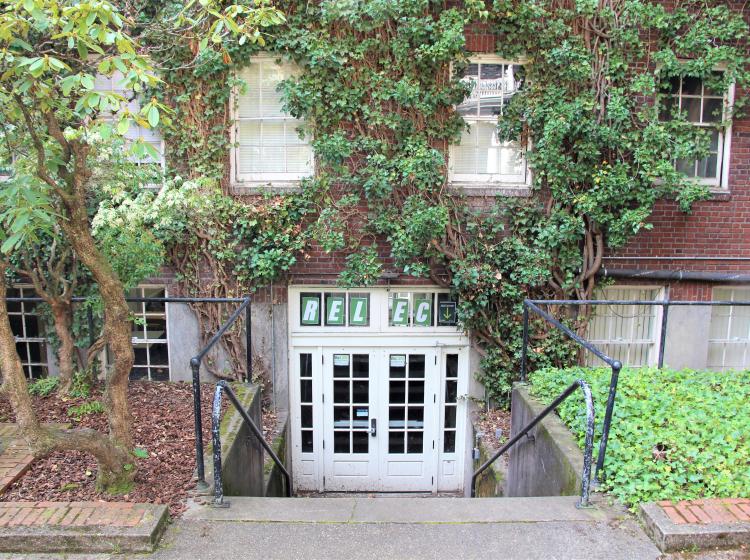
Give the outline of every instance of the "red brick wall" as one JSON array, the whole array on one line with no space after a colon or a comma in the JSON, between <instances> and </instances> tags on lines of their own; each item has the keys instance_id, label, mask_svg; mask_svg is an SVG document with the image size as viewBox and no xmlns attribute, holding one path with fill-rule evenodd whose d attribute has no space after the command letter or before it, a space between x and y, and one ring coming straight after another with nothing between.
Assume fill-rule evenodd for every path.
<instances>
[{"instance_id":1,"label":"red brick wall","mask_svg":"<svg viewBox=\"0 0 750 560\"><path fill-rule=\"evenodd\" d=\"M649 221L653 229L641 232L625 247L613 253L604 261L607 268L635 268L647 270L691 271L725 273L750 273L750 118L746 116L734 120L732 125L728 180L728 190L713 194L709 200L697 203L689 215L681 212L674 200L663 200L657 203L655 210ZM671 293L672 299L711 299L711 284L675 283ZM748 95L748 90L736 90L734 99L739 99ZM745 6L743 2L732 1L730 6L739 11ZM745 9L743 16L750 24L750 10ZM693 260L687 257L700 257Z\"/></svg>"}]
</instances>

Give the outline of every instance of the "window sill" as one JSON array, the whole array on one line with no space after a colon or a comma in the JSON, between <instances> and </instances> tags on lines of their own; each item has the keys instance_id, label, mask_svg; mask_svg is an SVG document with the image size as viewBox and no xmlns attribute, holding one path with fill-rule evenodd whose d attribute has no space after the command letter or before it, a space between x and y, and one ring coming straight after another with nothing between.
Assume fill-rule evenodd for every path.
<instances>
[{"instance_id":1,"label":"window sill","mask_svg":"<svg viewBox=\"0 0 750 560\"><path fill-rule=\"evenodd\" d=\"M517 197L531 197L531 187L526 184L506 184L475 182L450 182L449 185L451 189L467 196L488 197L488 196Z\"/></svg>"},{"instance_id":2,"label":"window sill","mask_svg":"<svg viewBox=\"0 0 750 560\"><path fill-rule=\"evenodd\" d=\"M713 201L727 201L731 200L732 196L730 190L718 187L712 187L708 190L710 194L708 200Z\"/></svg>"},{"instance_id":3,"label":"window sill","mask_svg":"<svg viewBox=\"0 0 750 560\"><path fill-rule=\"evenodd\" d=\"M238 195L254 195L265 194L270 192L287 193L301 192L301 180L275 180L271 181L248 181L236 182L231 185L231 193Z\"/></svg>"}]
</instances>

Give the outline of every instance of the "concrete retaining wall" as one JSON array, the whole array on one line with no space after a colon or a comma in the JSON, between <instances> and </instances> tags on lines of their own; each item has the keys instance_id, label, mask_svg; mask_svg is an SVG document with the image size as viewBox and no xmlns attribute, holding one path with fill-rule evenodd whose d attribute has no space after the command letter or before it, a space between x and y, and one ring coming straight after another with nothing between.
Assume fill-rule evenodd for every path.
<instances>
[{"instance_id":1,"label":"concrete retaining wall","mask_svg":"<svg viewBox=\"0 0 750 560\"><path fill-rule=\"evenodd\" d=\"M266 454L264 466L264 495L268 497L285 497L285 480L283 474L270 455ZM288 472L291 473L292 469L289 463L291 455L289 448L289 425L288 418L280 419L279 423L283 426L279 433L274 439L271 446L274 451L285 466Z\"/></svg>"},{"instance_id":2,"label":"concrete retaining wall","mask_svg":"<svg viewBox=\"0 0 750 560\"><path fill-rule=\"evenodd\" d=\"M530 437L522 438L509 452L509 467L504 496L515 497L556 496L579 495L583 465L583 455L571 433L556 415L550 414L529 433ZM531 397L526 386L522 384L516 384L513 389L511 411L511 437L518 433L538 414L545 408L543 404Z\"/></svg>"}]
</instances>

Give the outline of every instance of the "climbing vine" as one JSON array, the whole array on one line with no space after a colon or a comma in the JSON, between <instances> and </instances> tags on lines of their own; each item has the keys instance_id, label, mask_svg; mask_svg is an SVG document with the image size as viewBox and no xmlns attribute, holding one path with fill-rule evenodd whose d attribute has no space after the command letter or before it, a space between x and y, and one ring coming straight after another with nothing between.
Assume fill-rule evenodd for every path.
<instances>
[{"instance_id":1,"label":"climbing vine","mask_svg":"<svg viewBox=\"0 0 750 560\"><path fill-rule=\"evenodd\" d=\"M170 172L214 182L217 190L206 203L211 209L189 223L190 236L173 243L171 254L187 289L207 295L233 295L278 278L309 248L346 253L346 266L338 281L347 286L374 285L387 269L424 278L451 289L459 299L459 318L485 359L481 377L492 397L502 401L517 368L520 346L520 309L525 296L591 298L605 249L620 247L645 227L658 198L673 197L684 211L711 193L675 170L674 159L699 159L708 155L710 130L696 128L668 102L672 78L695 75L719 93L748 84L747 24L723 2L689 0L672 9L644 0L496 0L491 6L480 0L451 3L428 0L289 0L278 3L286 18L261 47L299 65L300 73L281 84L286 110L303 121L316 155L316 175L303 183L300 192L244 200L227 197L229 130L235 70L250 64L261 45L244 45L196 59L188 44L161 48L163 81L157 95L175 111L165 136L174 148L169 160ZM465 29L479 23L497 35L497 54L523 65L522 86L498 119L499 138L531 147L527 157L533 178L528 199L483 199L483 207L448 186L447 147L459 141L466 124L455 110L471 86L460 78L467 63ZM540 325L532 342L532 360L536 366L563 365L576 358L571 348ZM586 327L589 309L558 311L580 331ZM201 266L213 272L214 282L201 282ZM716 128L725 127L732 111L717 117ZM204 323L215 327L219 316Z\"/></svg>"}]
</instances>

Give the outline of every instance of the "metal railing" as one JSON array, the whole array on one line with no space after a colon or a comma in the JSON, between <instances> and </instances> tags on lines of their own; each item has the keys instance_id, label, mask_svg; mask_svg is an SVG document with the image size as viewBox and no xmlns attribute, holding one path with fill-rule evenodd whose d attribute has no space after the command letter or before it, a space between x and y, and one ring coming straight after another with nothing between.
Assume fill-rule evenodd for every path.
<instances>
[{"instance_id":1,"label":"metal railing","mask_svg":"<svg viewBox=\"0 0 750 560\"><path fill-rule=\"evenodd\" d=\"M475 497L476 491L476 482L479 476L495 461L512 447L535 426L579 388L583 391L587 414L584 452L584 460L581 487L581 498L577 505L579 507L589 507L591 472L595 419L595 409L590 388L584 380L580 379L574 382L549 405L505 444L489 459L474 472L471 482L471 497Z\"/></svg>"},{"instance_id":2,"label":"metal railing","mask_svg":"<svg viewBox=\"0 0 750 560\"><path fill-rule=\"evenodd\" d=\"M229 503L224 500L223 492L221 446L220 432L221 412L222 392L226 393L229 400L240 414L243 420L249 427L262 446L282 472L285 480L285 495L290 498L292 494L291 477L284 465L272 448L265 440L261 431L253 421L243 407L229 384L225 380L217 383L214 395L212 413L212 436L213 458L214 493L213 506L218 507L229 507Z\"/></svg>"},{"instance_id":3,"label":"metal railing","mask_svg":"<svg viewBox=\"0 0 750 560\"><path fill-rule=\"evenodd\" d=\"M547 312L541 309L538 305L625 305L660 306L662 310L657 364L659 368L663 368L666 343L669 308L676 306L750 306L750 301L710 301L648 300L532 300L526 299L523 303L523 340L521 366L521 380L525 382L527 375L527 366L529 334L529 311L533 312L561 331L574 341L609 365L612 371L596 467L596 478L600 479L603 470L608 440L610 431L619 376L623 365L620 361L608 356L590 342L578 335Z\"/></svg>"},{"instance_id":4,"label":"metal railing","mask_svg":"<svg viewBox=\"0 0 750 560\"><path fill-rule=\"evenodd\" d=\"M223 335L240 316L244 310L246 314L246 380L252 380L251 325L251 296L240 298L182 297L125 297L126 302L145 303L179 303L183 304L202 303L240 303L240 305L199 353L190 360L190 367L192 371L192 381L194 413L196 464L198 483L205 486L205 469L203 453L201 400L200 371L202 360ZM88 306L87 316L89 344L94 345L96 338L93 311ZM23 302L46 303L42 297L7 297L8 302ZM70 299L74 303L86 302L90 298L82 297L74 297Z\"/></svg>"},{"instance_id":5,"label":"metal railing","mask_svg":"<svg viewBox=\"0 0 750 560\"><path fill-rule=\"evenodd\" d=\"M525 383L527 375L527 361L529 334L529 311L532 311L560 330L577 343L609 365L612 371L602 430L596 467L595 476L599 481L603 469L617 388L619 376L622 366L621 362L608 356L595 346L578 335L547 312L538 307L537 303L545 304L550 302L542 300L530 300L526 299L523 303L523 340L521 364L521 380Z\"/></svg>"},{"instance_id":6,"label":"metal railing","mask_svg":"<svg viewBox=\"0 0 750 560\"><path fill-rule=\"evenodd\" d=\"M251 297L247 296L243 298L226 298L219 301L224 303L241 302L241 304L233 313L199 353L190 359L190 365L192 372L193 400L194 410L195 442L197 481L200 486L206 486L205 475L204 452L202 433L201 391L200 380L200 369L202 361L207 354L220 339L223 334L231 327L244 311L246 315L246 380L252 380L251 326Z\"/></svg>"}]
</instances>

